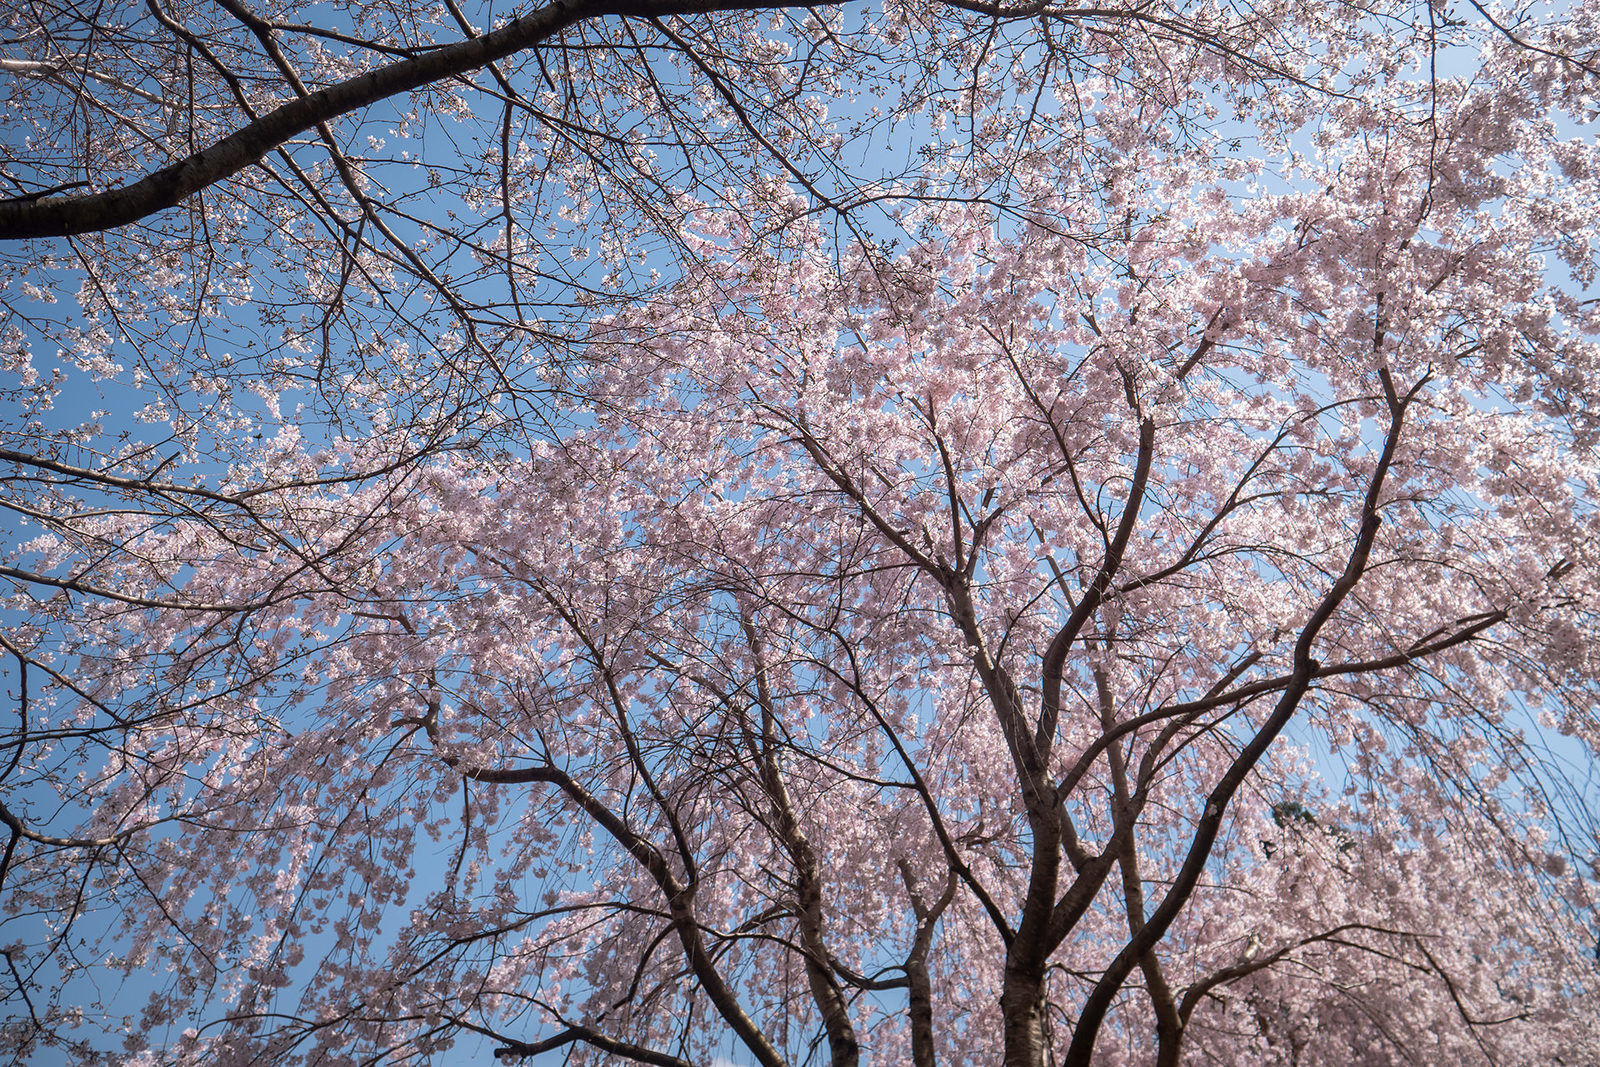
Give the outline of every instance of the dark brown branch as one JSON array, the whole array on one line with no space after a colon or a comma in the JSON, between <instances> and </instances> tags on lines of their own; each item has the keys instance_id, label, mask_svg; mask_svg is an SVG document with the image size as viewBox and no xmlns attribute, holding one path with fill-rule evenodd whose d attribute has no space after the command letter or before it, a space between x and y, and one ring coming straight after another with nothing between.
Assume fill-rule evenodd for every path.
<instances>
[{"instance_id":1,"label":"dark brown branch","mask_svg":"<svg viewBox=\"0 0 1600 1067\"><path fill-rule=\"evenodd\" d=\"M1191 896L1206 865L1233 796L1296 712L1319 666L1310 654L1318 634L1363 576L1382 521L1379 512L1381 494L1394 457L1408 407L1429 379L1425 376L1403 397L1398 395L1387 368L1380 373L1390 418L1381 452L1366 491L1357 532L1342 573L1313 610L1301 630L1294 649L1292 678L1265 722L1224 773L1210 793L1183 862L1171 886L1142 929L1125 944L1087 998L1064 1063L1072 1067L1088 1067L1100 1028L1117 994L1133 967L1166 933Z\"/></svg>"},{"instance_id":2,"label":"dark brown branch","mask_svg":"<svg viewBox=\"0 0 1600 1067\"><path fill-rule=\"evenodd\" d=\"M193 194L245 169L294 137L343 115L396 95L472 71L543 42L580 21L611 16L661 17L735 9L827 6L828 1L799 5L780 0L556 0L491 32L386 65L293 99L214 143L127 186L75 196L29 197L0 200L0 240L84 234L118 228L175 206Z\"/></svg>"},{"instance_id":3,"label":"dark brown branch","mask_svg":"<svg viewBox=\"0 0 1600 1067\"><path fill-rule=\"evenodd\" d=\"M492 1051L497 1059L520 1059L534 1056L578 1042L586 1044L605 1052L637 1062L667 1067L691 1067L690 1062L679 1057L613 1038L581 1025L569 1024L564 1032L536 1042L523 1042L501 1037L507 1044Z\"/></svg>"},{"instance_id":4,"label":"dark brown branch","mask_svg":"<svg viewBox=\"0 0 1600 1067\"><path fill-rule=\"evenodd\" d=\"M1066 658L1070 647L1099 605L1118 571L1144 501L1144 493L1154 454L1155 422L1147 416L1141 420L1139 447L1133 482L1117 529L1101 566L1066 622L1055 635L1045 654L1042 669L1042 708L1034 742L1042 760L1047 761L1054 739L1060 712L1060 697Z\"/></svg>"}]
</instances>

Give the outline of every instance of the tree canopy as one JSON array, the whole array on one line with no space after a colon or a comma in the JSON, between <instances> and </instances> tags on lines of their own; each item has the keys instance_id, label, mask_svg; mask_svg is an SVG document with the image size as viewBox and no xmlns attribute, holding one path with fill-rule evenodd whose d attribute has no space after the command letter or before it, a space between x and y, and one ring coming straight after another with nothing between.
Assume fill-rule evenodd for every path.
<instances>
[{"instance_id":1,"label":"tree canopy","mask_svg":"<svg viewBox=\"0 0 1600 1067\"><path fill-rule=\"evenodd\" d=\"M0 43L0 368L8 701L0 737L1 1042L13 1059L142 1064L426 1064L454 1049L529 1063L763 1064L1600 1063L1593 772L1600 704L1600 5L1411 3L819 4L562 0L537 7L150 0L145 6L18 5Z\"/></svg>"}]
</instances>

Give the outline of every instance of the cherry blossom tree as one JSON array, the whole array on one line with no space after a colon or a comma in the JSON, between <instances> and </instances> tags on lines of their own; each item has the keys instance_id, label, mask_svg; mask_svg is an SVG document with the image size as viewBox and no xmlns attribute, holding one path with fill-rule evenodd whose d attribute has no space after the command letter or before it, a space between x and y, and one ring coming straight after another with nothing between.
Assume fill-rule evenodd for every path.
<instances>
[{"instance_id":1,"label":"cherry blossom tree","mask_svg":"<svg viewBox=\"0 0 1600 1067\"><path fill-rule=\"evenodd\" d=\"M115 13L38 4L8 21L4 309L9 699L1 772L4 1044L14 1057L145 1064L430 1062L454 1047L514 1061L685 1063L1591 1063L1600 1060L1592 764L1600 733L1600 304L1592 295L1600 241L1595 8L1251 5L769 7L710 3L551 4L510 18L444 5L170 6Z\"/></svg>"}]
</instances>

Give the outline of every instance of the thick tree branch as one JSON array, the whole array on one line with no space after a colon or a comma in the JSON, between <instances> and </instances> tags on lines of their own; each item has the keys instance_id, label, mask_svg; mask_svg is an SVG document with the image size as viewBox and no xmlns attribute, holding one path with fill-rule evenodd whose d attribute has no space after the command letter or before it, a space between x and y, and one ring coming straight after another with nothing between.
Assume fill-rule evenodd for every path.
<instances>
[{"instance_id":1,"label":"thick tree branch","mask_svg":"<svg viewBox=\"0 0 1600 1067\"><path fill-rule=\"evenodd\" d=\"M556 0L491 32L386 65L293 99L206 147L127 186L72 196L14 198L0 201L0 240L73 235L115 229L177 205L188 197L248 167L297 135L386 98L482 68L493 62L542 43L578 22L610 16L662 17L737 9L829 6L829 0L801 5L780 0Z\"/></svg>"},{"instance_id":2,"label":"thick tree branch","mask_svg":"<svg viewBox=\"0 0 1600 1067\"><path fill-rule=\"evenodd\" d=\"M690 1061L665 1053L611 1037L585 1026L569 1023L566 1030L551 1037L534 1042L522 1042L499 1036L506 1044L493 1050L495 1058L506 1060L528 1058L579 1042L627 1060L665 1067L691 1067Z\"/></svg>"},{"instance_id":3,"label":"thick tree branch","mask_svg":"<svg viewBox=\"0 0 1600 1067\"><path fill-rule=\"evenodd\" d=\"M1397 394L1387 368L1380 373L1390 417L1383 444L1362 504L1359 527L1342 573L1312 611L1295 644L1291 680L1266 721L1228 767L1210 793L1186 854L1173 883L1142 929L1119 952L1086 1001L1065 1060L1068 1067L1089 1067L1102 1022L1127 976L1143 955L1159 942L1190 898L1206 865L1232 797L1294 715L1319 666L1310 655L1318 634L1363 576L1381 523L1379 501L1393 460L1408 407L1428 380L1425 375L1403 398Z\"/></svg>"}]
</instances>

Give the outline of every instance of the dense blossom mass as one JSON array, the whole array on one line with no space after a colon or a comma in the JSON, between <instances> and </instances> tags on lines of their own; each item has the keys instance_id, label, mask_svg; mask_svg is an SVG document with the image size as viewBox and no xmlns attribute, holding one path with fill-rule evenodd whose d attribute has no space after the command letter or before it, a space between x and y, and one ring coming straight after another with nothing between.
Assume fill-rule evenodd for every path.
<instances>
[{"instance_id":1,"label":"dense blossom mass","mask_svg":"<svg viewBox=\"0 0 1600 1067\"><path fill-rule=\"evenodd\" d=\"M1600 720L1600 5L1149 1L1088 8L960 2L855 6L567 0L505 14L444 4L18 5L0 18L0 348L7 699L0 728L0 1047L14 1063L349 1064L487 1061L684 1064L1589 1064L1600 1062L1600 838L1591 815Z\"/></svg>"}]
</instances>

